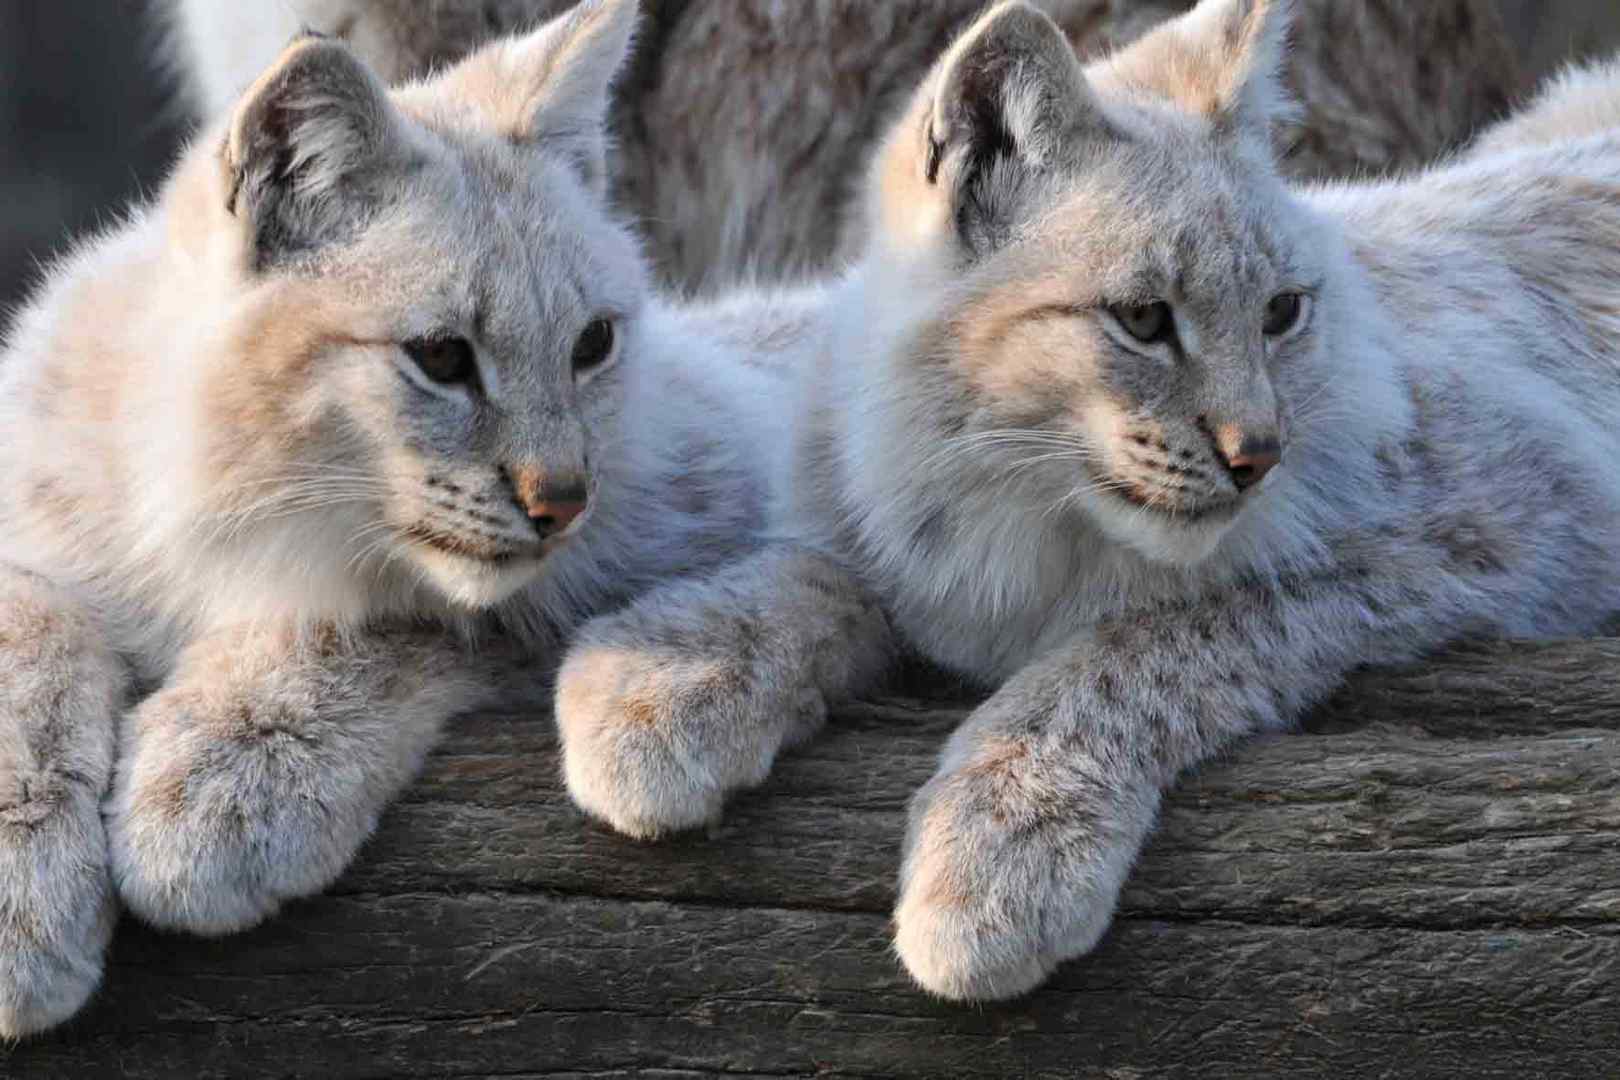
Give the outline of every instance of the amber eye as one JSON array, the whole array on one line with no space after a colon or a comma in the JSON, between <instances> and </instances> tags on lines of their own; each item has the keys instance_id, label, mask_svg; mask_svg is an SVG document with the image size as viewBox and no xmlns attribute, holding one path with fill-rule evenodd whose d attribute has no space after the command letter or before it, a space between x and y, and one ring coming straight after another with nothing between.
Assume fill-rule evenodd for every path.
<instances>
[{"instance_id":1,"label":"amber eye","mask_svg":"<svg viewBox=\"0 0 1620 1080\"><path fill-rule=\"evenodd\" d=\"M1273 297L1267 305L1263 326L1263 333L1269 337L1280 337L1295 329L1300 323L1306 310L1306 299L1303 294L1295 292L1286 292Z\"/></svg>"},{"instance_id":2,"label":"amber eye","mask_svg":"<svg viewBox=\"0 0 1620 1080\"><path fill-rule=\"evenodd\" d=\"M587 374L603 365L612 355L616 337L614 324L606 318L597 318L587 325L576 342L572 354L572 369L576 376Z\"/></svg>"},{"instance_id":3,"label":"amber eye","mask_svg":"<svg viewBox=\"0 0 1620 1080\"><path fill-rule=\"evenodd\" d=\"M1158 301L1139 305L1116 305L1108 309L1111 315L1127 333L1143 343L1154 344L1164 342L1174 335L1174 320L1170 306L1166 302Z\"/></svg>"},{"instance_id":4,"label":"amber eye","mask_svg":"<svg viewBox=\"0 0 1620 1080\"><path fill-rule=\"evenodd\" d=\"M442 384L466 383L472 381L477 373L473 347L466 339L452 336L418 338L404 343L402 347L408 356L429 379Z\"/></svg>"}]
</instances>

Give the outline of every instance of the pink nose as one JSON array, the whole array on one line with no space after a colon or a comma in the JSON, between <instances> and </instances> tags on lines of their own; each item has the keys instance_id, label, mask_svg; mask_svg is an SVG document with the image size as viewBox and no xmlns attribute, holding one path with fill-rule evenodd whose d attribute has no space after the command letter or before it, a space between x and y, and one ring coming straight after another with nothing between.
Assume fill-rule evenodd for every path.
<instances>
[{"instance_id":1,"label":"pink nose","mask_svg":"<svg viewBox=\"0 0 1620 1080\"><path fill-rule=\"evenodd\" d=\"M543 531L548 535L563 531L584 514L588 507L588 503L582 500L574 501L552 500L533 503L526 507L528 514Z\"/></svg>"},{"instance_id":2,"label":"pink nose","mask_svg":"<svg viewBox=\"0 0 1620 1080\"><path fill-rule=\"evenodd\" d=\"M549 474L537 465L525 465L512 470L510 474L514 494L517 501L534 523L542 538L549 538L562 532L587 512L589 503L588 484L583 474Z\"/></svg>"},{"instance_id":3,"label":"pink nose","mask_svg":"<svg viewBox=\"0 0 1620 1080\"><path fill-rule=\"evenodd\" d=\"M1216 450L1226 467L1235 486L1242 492L1252 488L1281 463L1281 445L1274 431L1246 431L1236 425L1223 425L1215 430L1214 439Z\"/></svg>"},{"instance_id":4,"label":"pink nose","mask_svg":"<svg viewBox=\"0 0 1620 1080\"><path fill-rule=\"evenodd\" d=\"M1235 485L1241 490L1245 490L1257 484L1281 462L1281 455L1276 443L1248 448L1226 462Z\"/></svg>"}]
</instances>

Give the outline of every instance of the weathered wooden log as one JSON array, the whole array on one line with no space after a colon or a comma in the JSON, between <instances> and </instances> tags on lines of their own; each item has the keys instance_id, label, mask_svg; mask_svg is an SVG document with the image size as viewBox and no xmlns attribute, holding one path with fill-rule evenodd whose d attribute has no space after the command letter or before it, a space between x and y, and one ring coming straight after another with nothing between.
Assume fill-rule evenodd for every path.
<instances>
[{"instance_id":1,"label":"weathered wooden log","mask_svg":"<svg viewBox=\"0 0 1620 1080\"><path fill-rule=\"evenodd\" d=\"M1023 1002L967 1009L931 1000L910 987L889 950L888 916L905 805L965 705L897 699L846 710L819 741L785 759L767 787L739 799L716 833L652 845L625 841L581 819L560 788L553 731L546 717L467 717L340 886L248 935L204 943L122 926L104 991L83 1018L49 1038L0 1051L0 1076L31 1078L574 1076L1092 1077L1602 1077L1620 1069L1620 640L1463 651L1410 672L1362 674L1299 735L1263 739L1182 784L1128 889L1118 923L1097 954L1064 967L1048 987Z\"/></svg>"}]
</instances>

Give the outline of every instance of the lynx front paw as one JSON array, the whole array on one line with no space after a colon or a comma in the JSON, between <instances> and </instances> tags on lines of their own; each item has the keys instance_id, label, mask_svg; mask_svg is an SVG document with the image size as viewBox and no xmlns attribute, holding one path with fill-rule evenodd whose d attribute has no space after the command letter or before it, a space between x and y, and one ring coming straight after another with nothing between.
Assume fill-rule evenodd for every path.
<instances>
[{"instance_id":1,"label":"lynx front paw","mask_svg":"<svg viewBox=\"0 0 1620 1080\"><path fill-rule=\"evenodd\" d=\"M116 903L107 868L107 844L98 806L99 794L75 780L49 775L0 774L0 1038L16 1039L45 1030L72 1017L93 993L100 980L116 916Z\"/></svg>"},{"instance_id":2,"label":"lynx front paw","mask_svg":"<svg viewBox=\"0 0 1620 1080\"><path fill-rule=\"evenodd\" d=\"M914 798L896 916L896 950L908 971L924 989L945 998L972 1002L1017 997L1039 986L1059 963L1090 951L1109 927L1120 887L1136 848L1133 841L1107 826L1109 812L1063 797L1015 755L990 753L935 778Z\"/></svg>"},{"instance_id":3,"label":"lynx front paw","mask_svg":"<svg viewBox=\"0 0 1620 1080\"><path fill-rule=\"evenodd\" d=\"M559 674L556 713L562 735L564 775L569 792L582 809L629 836L648 838L717 822L728 794L763 783L784 740L810 734L825 720L825 704L817 692L797 693L785 709L765 705L748 674L735 659L686 657L591 642L573 650Z\"/></svg>"},{"instance_id":4,"label":"lynx front paw","mask_svg":"<svg viewBox=\"0 0 1620 1080\"><path fill-rule=\"evenodd\" d=\"M219 699L169 689L145 701L130 719L108 812L113 874L123 900L139 917L158 927L214 936L248 928L271 916L286 900L318 893L335 881L375 826L378 811L367 797L361 762L308 717L289 706Z\"/></svg>"}]
</instances>

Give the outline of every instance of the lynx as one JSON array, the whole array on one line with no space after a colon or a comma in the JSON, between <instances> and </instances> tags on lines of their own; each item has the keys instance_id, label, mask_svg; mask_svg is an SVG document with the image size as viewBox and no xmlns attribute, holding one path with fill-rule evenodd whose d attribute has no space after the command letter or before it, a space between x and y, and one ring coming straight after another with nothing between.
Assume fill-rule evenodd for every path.
<instances>
[{"instance_id":1,"label":"lynx","mask_svg":"<svg viewBox=\"0 0 1620 1080\"><path fill-rule=\"evenodd\" d=\"M817 353L760 427L792 432L793 458L766 476L776 494L766 545L724 570L667 584L585 628L566 660L556 692L567 786L581 807L626 833L646 838L715 821L728 794L761 782L781 750L812 735L831 705L873 691L898 655L912 650L994 691L947 743L936 774L911 803L895 918L898 955L922 987L955 999L995 999L1024 993L1100 940L1168 784L1255 733L1287 730L1358 665L1404 663L1461 638L1587 635L1620 609L1620 329L1613 292L1620 270L1620 68L1573 76L1469 155L1422 174L1385 182L1296 187L1279 177L1272 136L1292 108L1280 84L1291 5L1281 0L1207 0L1124 50L1083 68L1052 21L1025 3L1003 3L979 20L938 64L878 154L868 185L869 254L849 275L804 295L791 350ZM747 322L746 294L729 311Z\"/></svg>"},{"instance_id":2,"label":"lynx","mask_svg":"<svg viewBox=\"0 0 1620 1080\"><path fill-rule=\"evenodd\" d=\"M693 567L759 528L741 466L709 442L709 427L734 428L726 401L688 391L682 356L663 351L639 248L606 208L604 112L636 19L633 0L591 0L558 21L392 92L340 42L308 37L291 46L218 126L201 135L154 201L62 261L12 329L0 366L0 1037L32 1033L72 1015L97 985L119 899L157 926L214 934L249 926L337 877L424 757L445 719L533 676L568 625L641 580Z\"/></svg>"}]
</instances>

